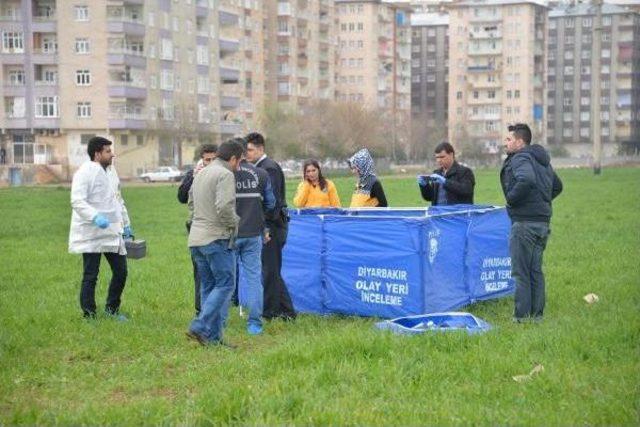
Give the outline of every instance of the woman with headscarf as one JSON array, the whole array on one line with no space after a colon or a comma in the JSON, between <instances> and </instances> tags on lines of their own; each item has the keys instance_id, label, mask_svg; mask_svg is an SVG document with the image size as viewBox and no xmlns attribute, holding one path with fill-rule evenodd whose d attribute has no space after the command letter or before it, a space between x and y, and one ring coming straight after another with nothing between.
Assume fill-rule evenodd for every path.
<instances>
[{"instance_id":1,"label":"woman with headscarf","mask_svg":"<svg viewBox=\"0 0 640 427\"><path fill-rule=\"evenodd\" d=\"M374 165L372 157L367 149L361 149L351 157L348 161L350 167L358 176L358 181L354 192L352 196L350 207L387 207L388 205L383 188L380 182L377 178L374 172Z\"/></svg>"},{"instance_id":2,"label":"woman with headscarf","mask_svg":"<svg viewBox=\"0 0 640 427\"><path fill-rule=\"evenodd\" d=\"M335 186L333 182L324 178L319 164L316 160L311 159L304 161L303 168L303 179L298 186L296 194L293 200L295 206L299 208L316 207L341 207L340 200Z\"/></svg>"}]
</instances>

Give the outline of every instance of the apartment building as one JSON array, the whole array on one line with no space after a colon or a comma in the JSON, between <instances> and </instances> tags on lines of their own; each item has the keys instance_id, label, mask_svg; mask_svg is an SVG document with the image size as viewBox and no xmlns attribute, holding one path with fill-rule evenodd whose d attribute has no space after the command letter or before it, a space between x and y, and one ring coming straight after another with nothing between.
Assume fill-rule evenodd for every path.
<instances>
[{"instance_id":1,"label":"apartment building","mask_svg":"<svg viewBox=\"0 0 640 427\"><path fill-rule=\"evenodd\" d=\"M462 139L481 145L484 152L497 153L509 123L524 122L530 125L537 141L545 141L545 122L547 17L548 13L544 2L532 0L470 0L453 3L449 9L449 41L450 45L449 72L449 140L455 143Z\"/></svg>"},{"instance_id":2,"label":"apartment building","mask_svg":"<svg viewBox=\"0 0 640 427\"><path fill-rule=\"evenodd\" d=\"M617 154L620 144L634 141L640 145L640 14L611 4L604 4L602 9L601 58L592 58L595 17L595 9L588 3L551 10L549 14L548 99L548 145L560 144L574 156L589 156L592 151L591 122L600 119L604 156ZM599 79L601 86L600 100L593 100L592 92L593 78ZM591 106L593 102L600 102L600 118L591 117Z\"/></svg>"},{"instance_id":3,"label":"apartment building","mask_svg":"<svg viewBox=\"0 0 640 427\"><path fill-rule=\"evenodd\" d=\"M335 39L333 35L335 28L335 14L332 0L281 0L264 2L265 28L265 96L269 101L282 103L294 107L303 107L314 99L332 100L334 96L335 50Z\"/></svg>"},{"instance_id":4,"label":"apartment building","mask_svg":"<svg viewBox=\"0 0 640 427\"><path fill-rule=\"evenodd\" d=\"M390 115L398 127L408 127L410 123L411 95L411 9L408 3L390 2L379 0L336 0L338 23L338 60L336 76L336 97L337 101L362 103L372 109L378 109Z\"/></svg>"},{"instance_id":5,"label":"apartment building","mask_svg":"<svg viewBox=\"0 0 640 427\"><path fill-rule=\"evenodd\" d=\"M254 65L242 57L240 40L243 34L240 24L260 6L247 7L236 0L157 0L59 1L53 0L5 0L0 5L0 30L2 34L0 78L0 125L2 145L8 152L8 163L14 166L47 165L50 172L65 180L86 158L86 143L93 135L102 135L114 140L118 171L125 177L135 176L143 170L162 164L179 165L192 162L195 149L200 142L214 141L243 131L243 121L252 102L245 102L247 79Z\"/></svg>"},{"instance_id":6,"label":"apartment building","mask_svg":"<svg viewBox=\"0 0 640 427\"><path fill-rule=\"evenodd\" d=\"M428 133L434 133L434 128L441 128L443 132L441 139L446 138L448 117L449 53L449 17L447 13L427 13L425 14L413 14L411 18L412 31L411 98L413 129L418 130L423 129Z\"/></svg>"}]
</instances>

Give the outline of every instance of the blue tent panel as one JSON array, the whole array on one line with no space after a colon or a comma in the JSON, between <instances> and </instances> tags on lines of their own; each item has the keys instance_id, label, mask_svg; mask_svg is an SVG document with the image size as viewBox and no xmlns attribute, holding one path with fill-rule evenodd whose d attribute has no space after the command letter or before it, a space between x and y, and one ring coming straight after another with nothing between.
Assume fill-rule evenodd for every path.
<instances>
[{"instance_id":1,"label":"blue tent panel","mask_svg":"<svg viewBox=\"0 0 640 427\"><path fill-rule=\"evenodd\" d=\"M482 214L473 214L467 238L466 276L472 300L482 300L504 296L514 292L514 283L511 277L511 262L508 245L509 232L511 223L505 209L500 209Z\"/></svg>"},{"instance_id":2,"label":"blue tent panel","mask_svg":"<svg viewBox=\"0 0 640 427\"><path fill-rule=\"evenodd\" d=\"M283 251L283 264L281 272L291 297L295 310L300 312L325 314L323 303L324 298L321 279L322 225L323 220L319 215L309 215L291 215L291 221L289 225L289 233Z\"/></svg>"},{"instance_id":3,"label":"blue tent panel","mask_svg":"<svg viewBox=\"0 0 640 427\"><path fill-rule=\"evenodd\" d=\"M429 313L456 309L469 303L469 293L465 282L464 269L466 235L469 219L466 215L444 215L429 218L424 230L425 252L424 262L425 312Z\"/></svg>"},{"instance_id":4,"label":"blue tent panel","mask_svg":"<svg viewBox=\"0 0 640 427\"><path fill-rule=\"evenodd\" d=\"M395 218L351 217L325 217L325 228L326 250L324 262L324 284L326 288L326 308L332 312L367 316L396 317L402 314L423 312L423 290L421 278L421 241L420 236L421 222L417 220Z\"/></svg>"}]
</instances>

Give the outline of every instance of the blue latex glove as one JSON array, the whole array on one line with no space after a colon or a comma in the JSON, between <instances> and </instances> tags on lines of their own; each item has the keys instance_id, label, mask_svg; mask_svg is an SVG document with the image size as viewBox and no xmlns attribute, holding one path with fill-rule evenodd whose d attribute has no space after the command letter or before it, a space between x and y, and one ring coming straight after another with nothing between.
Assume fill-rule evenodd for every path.
<instances>
[{"instance_id":1,"label":"blue latex glove","mask_svg":"<svg viewBox=\"0 0 640 427\"><path fill-rule=\"evenodd\" d=\"M427 186L427 180L426 176L420 175L417 178L417 182L419 186L423 187Z\"/></svg>"},{"instance_id":2,"label":"blue latex glove","mask_svg":"<svg viewBox=\"0 0 640 427\"><path fill-rule=\"evenodd\" d=\"M98 214L93 218L93 223L98 227L102 229L106 229L109 225L109 222L105 215L99 214Z\"/></svg>"},{"instance_id":3,"label":"blue latex glove","mask_svg":"<svg viewBox=\"0 0 640 427\"><path fill-rule=\"evenodd\" d=\"M125 226L123 232L123 237L125 238L129 238L133 237L133 231L131 227L129 226Z\"/></svg>"},{"instance_id":4,"label":"blue latex glove","mask_svg":"<svg viewBox=\"0 0 640 427\"><path fill-rule=\"evenodd\" d=\"M443 184L446 182L446 178L443 176L434 173L429 176L431 179L439 183L439 184Z\"/></svg>"}]
</instances>

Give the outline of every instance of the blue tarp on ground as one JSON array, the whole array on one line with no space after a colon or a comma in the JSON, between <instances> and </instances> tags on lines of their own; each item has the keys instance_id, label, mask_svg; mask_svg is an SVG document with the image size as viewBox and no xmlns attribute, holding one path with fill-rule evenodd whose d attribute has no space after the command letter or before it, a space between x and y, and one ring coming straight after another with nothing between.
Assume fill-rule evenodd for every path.
<instances>
[{"instance_id":1,"label":"blue tarp on ground","mask_svg":"<svg viewBox=\"0 0 640 427\"><path fill-rule=\"evenodd\" d=\"M426 209L317 209L292 211L288 239L283 254L282 273L297 311L324 314L334 313L389 318L454 310L478 300L501 297L513 292L508 251L509 220L504 209L485 206L458 206Z\"/></svg>"}]
</instances>

